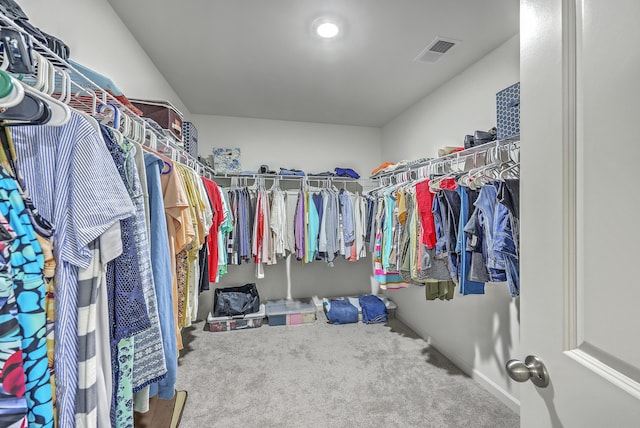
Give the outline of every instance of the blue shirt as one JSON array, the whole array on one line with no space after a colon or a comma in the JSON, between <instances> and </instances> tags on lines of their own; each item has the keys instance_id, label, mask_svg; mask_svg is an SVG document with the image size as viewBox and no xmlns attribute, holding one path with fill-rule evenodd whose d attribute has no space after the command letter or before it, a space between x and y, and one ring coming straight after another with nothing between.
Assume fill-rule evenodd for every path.
<instances>
[{"instance_id":1,"label":"blue shirt","mask_svg":"<svg viewBox=\"0 0 640 428\"><path fill-rule=\"evenodd\" d=\"M456 245L456 252L460 254L459 271L459 275L460 293L464 295L473 294L484 294L484 283L470 280L468 279L471 263L471 252L467 251L467 242L466 244L467 235L463 230L469 219L469 201L466 189L462 186L458 186L456 191L460 197L461 204L460 207L460 214L458 230L458 237Z\"/></svg>"},{"instance_id":2,"label":"blue shirt","mask_svg":"<svg viewBox=\"0 0 640 428\"><path fill-rule=\"evenodd\" d=\"M342 215L343 228L344 232L344 242L346 247L350 247L354 243L355 239L354 218L353 210L353 206L350 194L342 190L339 195L340 207L340 211Z\"/></svg>"},{"instance_id":3,"label":"blue shirt","mask_svg":"<svg viewBox=\"0 0 640 428\"><path fill-rule=\"evenodd\" d=\"M174 392L175 384L177 377L177 357L178 353L175 332L175 322L173 314L172 285L171 259L167 235L168 237L160 174L164 167L164 161L156 155L145 152L144 154L148 193L151 228L150 242L151 260L157 300L167 373L165 378L156 383L151 384L150 391L150 397L158 394L161 399L172 399Z\"/></svg>"}]
</instances>

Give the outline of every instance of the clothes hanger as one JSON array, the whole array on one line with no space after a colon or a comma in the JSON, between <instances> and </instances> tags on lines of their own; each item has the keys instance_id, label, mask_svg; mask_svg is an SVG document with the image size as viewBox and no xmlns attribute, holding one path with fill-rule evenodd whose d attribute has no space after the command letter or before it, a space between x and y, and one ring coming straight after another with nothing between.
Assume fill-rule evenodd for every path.
<instances>
[{"instance_id":1,"label":"clothes hanger","mask_svg":"<svg viewBox=\"0 0 640 428\"><path fill-rule=\"evenodd\" d=\"M45 61L46 66L47 64L48 70L46 74L47 78L47 89L45 92L47 95L52 96L55 90L56 86L56 80L55 82L56 74L56 70L53 64L49 61Z\"/></svg>"},{"instance_id":2,"label":"clothes hanger","mask_svg":"<svg viewBox=\"0 0 640 428\"><path fill-rule=\"evenodd\" d=\"M120 131L123 137L129 137L129 133L131 129L130 120L129 116L125 114L121 114L120 117L119 126L117 127L113 127L115 128L119 131Z\"/></svg>"},{"instance_id":3,"label":"clothes hanger","mask_svg":"<svg viewBox=\"0 0 640 428\"><path fill-rule=\"evenodd\" d=\"M107 103L101 101L97 106L96 111L97 114L102 114L103 116L99 121L102 125L109 126L113 128L119 127L120 119L120 112L116 105L110 102L105 102ZM106 108L108 110L105 114L104 112Z\"/></svg>"},{"instance_id":4,"label":"clothes hanger","mask_svg":"<svg viewBox=\"0 0 640 428\"><path fill-rule=\"evenodd\" d=\"M444 180L454 178L460 174L464 172L464 164L465 158L460 159L459 152L454 159L446 160L441 164L443 169L442 175L440 175L432 179L429 183L429 187L432 193L436 193L440 190L442 190L441 185ZM447 164L449 166L449 170L447 172L446 168Z\"/></svg>"},{"instance_id":5,"label":"clothes hanger","mask_svg":"<svg viewBox=\"0 0 640 428\"><path fill-rule=\"evenodd\" d=\"M72 86L78 87L78 92L74 95L77 100L81 93L87 93L91 98L91 105L88 113L79 108L76 112L82 116L88 121L98 134L102 133L98 122L95 117L97 113L97 107L98 99L97 95L94 91L82 87L73 81L67 73L68 78L69 76L68 99L67 105L74 96Z\"/></svg>"},{"instance_id":6,"label":"clothes hanger","mask_svg":"<svg viewBox=\"0 0 640 428\"><path fill-rule=\"evenodd\" d=\"M20 82L25 91L25 95L29 93L39 98L48 106L51 111L51 118L48 120L47 125L56 126L62 126L69 122L72 114L69 106L50 96L37 91L24 83Z\"/></svg>"},{"instance_id":7,"label":"clothes hanger","mask_svg":"<svg viewBox=\"0 0 640 428\"><path fill-rule=\"evenodd\" d=\"M0 37L3 47L3 60L0 69L9 71L13 73L32 75L35 71L33 43L29 36L11 28L3 27L0 30Z\"/></svg>"},{"instance_id":8,"label":"clothes hanger","mask_svg":"<svg viewBox=\"0 0 640 428\"><path fill-rule=\"evenodd\" d=\"M22 101L16 106L6 109L4 112L0 113L0 121L2 121L4 126L33 125L43 125L47 123L51 117L51 111L45 103L38 97L25 91Z\"/></svg>"},{"instance_id":9,"label":"clothes hanger","mask_svg":"<svg viewBox=\"0 0 640 428\"><path fill-rule=\"evenodd\" d=\"M13 107L19 104L24 97L24 90L17 80L12 77L6 72L4 70L0 70L0 107L5 108Z\"/></svg>"},{"instance_id":10,"label":"clothes hanger","mask_svg":"<svg viewBox=\"0 0 640 428\"><path fill-rule=\"evenodd\" d=\"M27 90L27 86L16 80L11 78L8 80L4 80L4 87L10 91L14 91L8 86L14 86L18 88L16 91L22 94L19 102L15 104L16 98L21 96L17 94L9 95L10 100L9 104L14 104L4 111L0 113L0 121L4 121L4 125L10 126L19 125L39 125L47 123L51 117L51 111L41 98L36 96L32 92Z\"/></svg>"},{"instance_id":11,"label":"clothes hanger","mask_svg":"<svg viewBox=\"0 0 640 428\"><path fill-rule=\"evenodd\" d=\"M61 101L50 96L55 89L55 66L34 50L34 58L37 64L36 82L35 87L31 87L23 82L19 81L26 93L28 93L40 99L49 107L51 115L46 124L54 126L60 126L65 124L71 119L71 112L69 107ZM36 124L42 124L42 119L38 119Z\"/></svg>"},{"instance_id":12,"label":"clothes hanger","mask_svg":"<svg viewBox=\"0 0 640 428\"><path fill-rule=\"evenodd\" d=\"M519 178L520 173L519 169L520 165L519 154L519 146L514 143L513 145L509 147L507 152L510 160L514 163L512 165L502 170L499 174L498 179L503 181L507 178Z\"/></svg>"},{"instance_id":13,"label":"clothes hanger","mask_svg":"<svg viewBox=\"0 0 640 428\"><path fill-rule=\"evenodd\" d=\"M473 171L470 171L470 184L475 188L481 187L483 185L492 182L499 178L499 174L498 170L503 168L510 160L510 156L507 160L503 160L501 156L502 150L497 144L492 150L487 151L487 156L492 159L492 163L477 168Z\"/></svg>"},{"instance_id":14,"label":"clothes hanger","mask_svg":"<svg viewBox=\"0 0 640 428\"><path fill-rule=\"evenodd\" d=\"M35 89L42 91L45 87L47 83L47 79L46 74L50 68L45 64L45 60L46 61L42 55L36 51L33 52L34 59L36 66L36 74L35 72L36 80L34 86Z\"/></svg>"},{"instance_id":15,"label":"clothes hanger","mask_svg":"<svg viewBox=\"0 0 640 428\"><path fill-rule=\"evenodd\" d=\"M144 140L143 145L147 145L146 144L148 138L149 143L148 147L152 149L153 151L157 151L157 146L158 140L157 136L154 131L150 128L145 130L145 132L143 142Z\"/></svg>"}]
</instances>

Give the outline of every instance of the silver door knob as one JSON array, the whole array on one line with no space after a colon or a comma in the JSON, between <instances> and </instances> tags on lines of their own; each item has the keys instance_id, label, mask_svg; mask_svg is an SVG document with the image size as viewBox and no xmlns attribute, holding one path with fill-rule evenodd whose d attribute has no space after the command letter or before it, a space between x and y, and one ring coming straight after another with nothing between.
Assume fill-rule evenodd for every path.
<instances>
[{"instance_id":1,"label":"silver door knob","mask_svg":"<svg viewBox=\"0 0 640 428\"><path fill-rule=\"evenodd\" d=\"M518 382L525 382L530 379L537 386L543 388L548 386L549 382L549 374L542 360L535 356L526 356L525 362L513 359L508 361L506 364L506 369L509 376L514 380Z\"/></svg>"}]
</instances>

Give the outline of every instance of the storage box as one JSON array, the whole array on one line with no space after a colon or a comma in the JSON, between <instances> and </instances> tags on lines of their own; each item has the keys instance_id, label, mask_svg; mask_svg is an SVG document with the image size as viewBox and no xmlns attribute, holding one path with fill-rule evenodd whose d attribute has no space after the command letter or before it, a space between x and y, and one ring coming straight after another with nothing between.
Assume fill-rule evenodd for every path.
<instances>
[{"instance_id":1,"label":"storage box","mask_svg":"<svg viewBox=\"0 0 640 428\"><path fill-rule=\"evenodd\" d=\"M281 300L279 301L270 301L266 303L266 313L268 320L270 326L281 325L295 325L313 323L316 319L316 306L310 301L295 301Z\"/></svg>"},{"instance_id":2,"label":"storage box","mask_svg":"<svg viewBox=\"0 0 640 428\"><path fill-rule=\"evenodd\" d=\"M261 327L265 316L265 304L260 304L260 311L255 313L243 316L225 317L213 317L210 312L207 318L210 327L210 331L214 332L229 331L242 329L255 328Z\"/></svg>"},{"instance_id":3,"label":"storage box","mask_svg":"<svg viewBox=\"0 0 640 428\"><path fill-rule=\"evenodd\" d=\"M193 123L188 121L184 121L183 126L183 132L184 146L186 151L195 158L198 159L198 133L197 129Z\"/></svg>"},{"instance_id":4,"label":"storage box","mask_svg":"<svg viewBox=\"0 0 640 428\"><path fill-rule=\"evenodd\" d=\"M520 131L520 84L519 82L500 91L496 94L497 122L497 139L501 140L513 137L519 135Z\"/></svg>"},{"instance_id":5,"label":"storage box","mask_svg":"<svg viewBox=\"0 0 640 428\"><path fill-rule=\"evenodd\" d=\"M143 116L151 119L158 123L163 128L169 131L175 136L178 141L183 142L183 122L184 122L182 113L169 102L167 101L148 100L136 99L130 99L132 104L143 112Z\"/></svg>"}]
</instances>

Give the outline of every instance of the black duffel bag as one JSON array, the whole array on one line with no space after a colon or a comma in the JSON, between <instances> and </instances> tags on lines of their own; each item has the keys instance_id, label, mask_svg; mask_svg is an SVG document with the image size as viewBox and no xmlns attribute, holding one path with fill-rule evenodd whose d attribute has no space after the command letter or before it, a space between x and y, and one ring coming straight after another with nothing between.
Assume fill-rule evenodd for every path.
<instances>
[{"instance_id":1,"label":"black duffel bag","mask_svg":"<svg viewBox=\"0 0 640 428\"><path fill-rule=\"evenodd\" d=\"M260 298L255 283L249 283L242 286L221 288L216 288L214 292L214 317L246 315L260 311Z\"/></svg>"}]
</instances>

